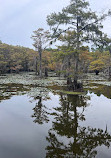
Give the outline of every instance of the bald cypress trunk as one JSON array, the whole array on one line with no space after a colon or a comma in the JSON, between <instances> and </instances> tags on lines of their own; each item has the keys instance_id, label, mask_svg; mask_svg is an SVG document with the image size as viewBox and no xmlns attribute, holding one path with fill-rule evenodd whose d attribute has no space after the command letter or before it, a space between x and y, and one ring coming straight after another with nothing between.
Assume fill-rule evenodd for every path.
<instances>
[{"instance_id":1,"label":"bald cypress trunk","mask_svg":"<svg viewBox=\"0 0 111 158\"><path fill-rule=\"evenodd\" d=\"M77 51L75 53L75 60L74 73L74 78L72 84L71 82L72 89L73 91L80 90L81 90L83 86L82 85L81 83L78 83L78 73L79 59L79 52L80 46L79 42L80 44L79 37L80 39L79 30L79 17L77 17L77 27L76 25L77 29L77 44L76 49Z\"/></svg>"},{"instance_id":2,"label":"bald cypress trunk","mask_svg":"<svg viewBox=\"0 0 111 158\"><path fill-rule=\"evenodd\" d=\"M42 77L42 50L40 46L39 51L39 75L41 79Z\"/></svg>"}]
</instances>

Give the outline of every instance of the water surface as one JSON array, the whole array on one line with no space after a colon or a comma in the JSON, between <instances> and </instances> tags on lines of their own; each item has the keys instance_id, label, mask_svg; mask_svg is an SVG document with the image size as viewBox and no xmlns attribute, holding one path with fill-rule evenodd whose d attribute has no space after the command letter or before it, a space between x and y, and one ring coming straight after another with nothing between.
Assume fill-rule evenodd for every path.
<instances>
[{"instance_id":1,"label":"water surface","mask_svg":"<svg viewBox=\"0 0 111 158\"><path fill-rule=\"evenodd\" d=\"M91 89L87 90L86 94L82 95L69 95L58 92L48 90L48 91L43 90L36 86L37 87L32 86L32 87L40 90L36 95L32 95L31 90L31 86L22 86L18 84L10 87L2 84L1 88L2 92L1 100L0 105L0 158L54 158L62 158L66 157L71 158L91 158L95 157L100 158L110 158L111 156L111 106L111 102L110 95L106 93L106 88L111 88L106 86L104 87L98 95L98 89ZM8 88L8 94L3 95L7 90Z\"/></svg>"}]
</instances>

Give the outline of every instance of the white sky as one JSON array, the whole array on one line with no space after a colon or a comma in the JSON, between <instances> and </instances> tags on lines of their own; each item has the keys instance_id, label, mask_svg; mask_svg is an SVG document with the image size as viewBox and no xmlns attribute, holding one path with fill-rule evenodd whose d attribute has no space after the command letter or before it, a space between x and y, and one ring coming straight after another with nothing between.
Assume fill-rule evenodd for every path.
<instances>
[{"instance_id":1,"label":"white sky","mask_svg":"<svg viewBox=\"0 0 111 158\"><path fill-rule=\"evenodd\" d=\"M41 27L45 29L49 29L46 22L46 18L50 13L55 12L61 11L61 9L69 4L70 0L0 0L0 39L2 42L14 45L19 45L28 47L32 47L32 39L30 39L30 37L33 31ZM90 4L90 8L91 7L93 11L97 11L100 12L109 9L111 9L111 0L89 0ZM111 18L107 18L109 19L104 22L104 32L108 33L109 37L111 34Z\"/></svg>"}]
</instances>

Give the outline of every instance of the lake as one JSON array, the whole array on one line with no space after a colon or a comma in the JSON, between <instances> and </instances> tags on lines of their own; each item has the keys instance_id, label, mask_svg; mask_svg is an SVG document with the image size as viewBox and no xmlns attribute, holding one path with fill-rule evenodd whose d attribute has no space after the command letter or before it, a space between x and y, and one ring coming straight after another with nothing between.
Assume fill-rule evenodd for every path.
<instances>
[{"instance_id":1,"label":"lake","mask_svg":"<svg viewBox=\"0 0 111 158\"><path fill-rule=\"evenodd\" d=\"M110 82L99 76L95 78L88 76L84 81L84 93L78 94L67 94L62 88L66 86L63 78L58 78L54 77L42 80L37 79L33 74L22 73L24 74L8 74L0 77L0 158L67 158L111 158L111 91L111 87Z\"/></svg>"}]
</instances>

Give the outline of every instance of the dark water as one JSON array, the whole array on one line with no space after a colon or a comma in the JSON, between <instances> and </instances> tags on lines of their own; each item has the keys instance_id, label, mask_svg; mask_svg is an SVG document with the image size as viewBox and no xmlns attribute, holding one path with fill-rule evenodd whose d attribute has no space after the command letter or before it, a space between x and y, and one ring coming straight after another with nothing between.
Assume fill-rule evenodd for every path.
<instances>
[{"instance_id":1,"label":"dark water","mask_svg":"<svg viewBox=\"0 0 111 158\"><path fill-rule=\"evenodd\" d=\"M111 158L111 99L102 94L98 96L94 93L89 93L88 91L86 95L67 95L60 93L60 94L49 92L46 98L41 96L35 97L37 98L27 96L27 94L23 95L14 95L8 98L2 98L0 105L0 158L55 158L91 158L95 157L100 158Z\"/></svg>"}]
</instances>

